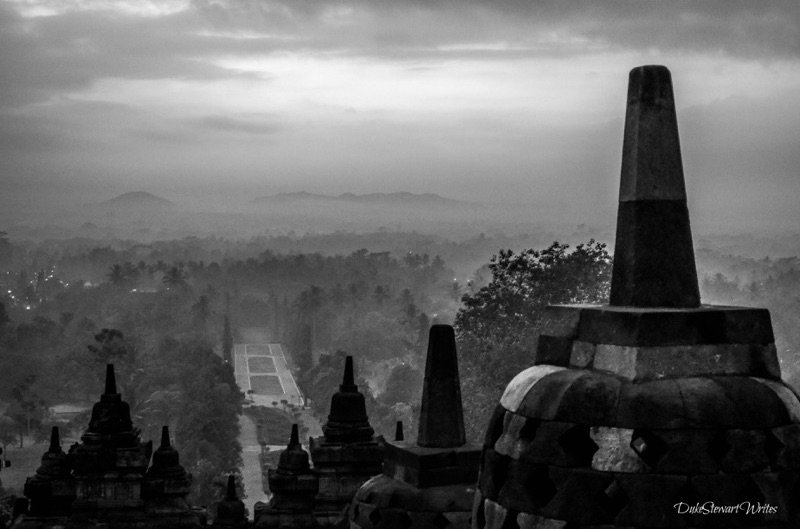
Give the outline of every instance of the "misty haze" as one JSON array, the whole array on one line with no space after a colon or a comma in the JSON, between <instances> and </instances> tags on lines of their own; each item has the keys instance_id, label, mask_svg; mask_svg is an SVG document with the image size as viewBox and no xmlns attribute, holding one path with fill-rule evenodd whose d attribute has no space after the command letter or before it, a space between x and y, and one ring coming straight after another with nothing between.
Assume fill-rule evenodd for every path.
<instances>
[{"instance_id":1,"label":"misty haze","mask_svg":"<svg viewBox=\"0 0 800 529\"><path fill-rule=\"evenodd\" d=\"M769 308L781 379L797 392L800 373L800 7L791 2L738 3L596 2L587 7L558 2L232 1L7 0L0 2L0 447L0 528L11 526L15 498L26 496L26 478L36 475L56 425L64 452L83 439L114 366L115 383L141 441L170 439L192 479L184 504L207 507L210 521L232 490L243 500L252 522L276 492L269 488L268 469L277 469L288 441L311 451L310 438L330 437L332 400L342 387L358 386L374 434L392 441L402 420L407 441L418 437L431 326L452 324L458 351L465 442L480 446L508 382L532 365L549 304L608 304L617 229L629 71L639 65L664 64L671 72L697 280L702 304Z\"/></svg>"}]
</instances>

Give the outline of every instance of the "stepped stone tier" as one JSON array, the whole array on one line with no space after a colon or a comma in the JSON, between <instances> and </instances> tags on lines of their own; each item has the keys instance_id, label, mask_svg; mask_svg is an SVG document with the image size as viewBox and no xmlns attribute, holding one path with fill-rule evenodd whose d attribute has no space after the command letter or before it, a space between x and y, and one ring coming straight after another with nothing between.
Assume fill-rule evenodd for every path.
<instances>
[{"instance_id":1,"label":"stepped stone tier","mask_svg":"<svg viewBox=\"0 0 800 529\"><path fill-rule=\"evenodd\" d=\"M381 472L385 442L381 436L375 436L366 413L365 400L354 381L353 360L351 356L346 356L343 380L338 392L332 396L330 411L326 424L322 427L323 435L309 440L311 457L319 480L319 489L315 499L314 514L319 525L323 527L347 526L347 509L356 491L369 478Z\"/></svg>"},{"instance_id":2,"label":"stepped stone tier","mask_svg":"<svg viewBox=\"0 0 800 529\"><path fill-rule=\"evenodd\" d=\"M398 421L395 442L387 442L383 473L367 481L356 493L350 513L350 528L355 529L469 528L481 448L466 444L455 339L453 328L447 325L434 325L430 330L417 443L403 441L402 423Z\"/></svg>"},{"instance_id":3,"label":"stepped stone tier","mask_svg":"<svg viewBox=\"0 0 800 529\"><path fill-rule=\"evenodd\" d=\"M763 527L800 528L800 400L781 379L769 313L762 309L700 305L699 300L669 71L660 65L635 68L630 74L617 233L610 306L550 306L532 366L516 376L507 387L486 431L473 519L474 529L705 528Z\"/></svg>"},{"instance_id":4,"label":"stepped stone tier","mask_svg":"<svg viewBox=\"0 0 800 529\"><path fill-rule=\"evenodd\" d=\"M298 424L293 424L289 444L280 455L278 469L269 469L268 474L269 487L273 494L268 505L260 502L255 504L255 527L264 529L291 528L314 528L317 522L312 514L315 499L319 486L319 479L310 467L308 454L302 447L299 441Z\"/></svg>"},{"instance_id":5,"label":"stepped stone tier","mask_svg":"<svg viewBox=\"0 0 800 529\"><path fill-rule=\"evenodd\" d=\"M117 390L113 365L109 364L106 371L105 391L93 408L89 425L80 442L73 445L65 456L61 451L58 430L53 429L50 446L42 459L42 467L26 482L25 493L31 502L29 511L16 518L13 528L54 529L68 527L72 529L106 528L123 529L158 529L200 527L203 523L202 513L189 507L184 499L188 493L189 478L178 462L178 453L170 446L168 431L164 429L161 448L154 455L153 465L148 472L153 442L143 443L131 421L129 407Z\"/></svg>"}]
</instances>

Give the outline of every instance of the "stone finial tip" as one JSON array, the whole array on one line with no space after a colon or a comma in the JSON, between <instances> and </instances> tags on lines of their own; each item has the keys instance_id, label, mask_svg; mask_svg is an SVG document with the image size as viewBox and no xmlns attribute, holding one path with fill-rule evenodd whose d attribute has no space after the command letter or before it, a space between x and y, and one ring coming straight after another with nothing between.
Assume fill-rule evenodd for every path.
<instances>
[{"instance_id":1,"label":"stone finial tip","mask_svg":"<svg viewBox=\"0 0 800 529\"><path fill-rule=\"evenodd\" d=\"M105 389L104 393L109 395L118 394L117 389L115 375L114 364L107 364L106 376L105 381Z\"/></svg>"},{"instance_id":2,"label":"stone finial tip","mask_svg":"<svg viewBox=\"0 0 800 529\"><path fill-rule=\"evenodd\" d=\"M295 448L300 446L299 437L299 431L298 424L296 423L292 425L289 443L287 448Z\"/></svg>"},{"instance_id":3,"label":"stone finial tip","mask_svg":"<svg viewBox=\"0 0 800 529\"><path fill-rule=\"evenodd\" d=\"M236 492L236 487L235 476L232 474L228 476L226 495L225 500L228 501L234 501L238 499Z\"/></svg>"},{"instance_id":4,"label":"stone finial tip","mask_svg":"<svg viewBox=\"0 0 800 529\"><path fill-rule=\"evenodd\" d=\"M461 397L457 353L453 326L439 324L431 327L429 337L417 438L417 445L424 447L434 447L438 448L463 446L466 442Z\"/></svg>"},{"instance_id":5,"label":"stone finial tip","mask_svg":"<svg viewBox=\"0 0 800 529\"><path fill-rule=\"evenodd\" d=\"M674 105L674 98L672 84L671 74L668 68L662 65L643 65L635 68L631 70L629 75L628 96L628 103L639 102L647 104L660 104L671 107Z\"/></svg>"},{"instance_id":6,"label":"stone finial tip","mask_svg":"<svg viewBox=\"0 0 800 529\"><path fill-rule=\"evenodd\" d=\"M354 379L353 357L348 355L346 358L345 363L344 375L343 377L342 388L344 391L344 387L351 387L355 386Z\"/></svg>"},{"instance_id":7,"label":"stone finial tip","mask_svg":"<svg viewBox=\"0 0 800 529\"><path fill-rule=\"evenodd\" d=\"M160 449L167 449L171 447L169 431L169 427L166 425L162 426L161 438L161 442Z\"/></svg>"},{"instance_id":8,"label":"stone finial tip","mask_svg":"<svg viewBox=\"0 0 800 529\"><path fill-rule=\"evenodd\" d=\"M52 453L56 453L61 452L60 439L60 434L58 426L53 426L51 429L50 445L49 446L48 452Z\"/></svg>"}]
</instances>

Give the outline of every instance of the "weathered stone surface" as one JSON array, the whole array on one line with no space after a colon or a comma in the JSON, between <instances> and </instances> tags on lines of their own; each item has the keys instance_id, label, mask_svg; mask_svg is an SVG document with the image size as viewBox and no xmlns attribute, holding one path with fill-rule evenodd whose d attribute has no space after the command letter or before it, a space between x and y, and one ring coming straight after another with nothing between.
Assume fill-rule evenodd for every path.
<instances>
[{"instance_id":1,"label":"weathered stone surface","mask_svg":"<svg viewBox=\"0 0 800 529\"><path fill-rule=\"evenodd\" d=\"M454 329L448 325L433 325L430 330L420 413L417 444L422 447L455 447L466 444L461 397L460 383Z\"/></svg>"},{"instance_id":2,"label":"weathered stone surface","mask_svg":"<svg viewBox=\"0 0 800 529\"><path fill-rule=\"evenodd\" d=\"M535 357L537 364L544 364L567 367L570 363L573 344L573 340L570 338L544 335L540 335L537 342Z\"/></svg>"},{"instance_id":3,"label":"weathered stone surface","mask_svg":"<svg viewBox=\"0 0 800 529\"><path fill-rule=\"evenodd\" d=\"M624 472L628 473L645 472L649 470L647 466L631 448L633 429L606 427L591 427L590 434L598 448L592 459L591 467L595 470L609 472Z\"/></svg>"},{"instance_id":4,"label":"weathered stone surface","mask_svg":"<svg viewBox=\"0 0 800 529\"><path fill-rule=\"evenodd\" d=\"M573 370L561 370L546 375L538 379L530 387L517 410L511 410L523 415L540 419L551 420L558 418L562 420L569 421L566 417L559 417L559 412L561 408L561 402L563 397L575 380L587 374L585 371Z\"/></svg>"},{"instance_id":5,"label":"weathered stone surface","mask_svg":"<svg viewBox=\"0 0 800 529\"><path fill-rule=\"evenodd\" d=\"M687 477L681 476L634 474L617 474L616 479L627 499L624 505L614 519L615 524L619 526L646 527L660 528L665 527L684 527L685 523L673 507L677 502L676 498L687 482Z\"/></svg>"},{"instance_id":6,"label":"weathered stone surface","mask_svg":"<svg viewBox=\"0 0 800 529\"><path fill-rule=\"evenodd\" d=\"M649 347L659 346L737 344L754 344L767 345L775 343L769 313L766 309L706 305L690 309L655 308L597 305L563 305L557 307L559 315L566 319L569 313L575 329L569 332L574 340L594 344ZM557 325L554 330L544 325L542 334L546 336L559 336L563 328Z\"/></svg>"},{"instance_id":7,"label":"weathered stone surface","mask_svg":"<svg viewBox=\"0 0 800 529\"><path fill-rule=\"evenodd\" d=\"M793 424L783 427L775 428L771 430L772 438L768 437L765 443L765 447L770 458L771 465L775 470L794 469L800 469L800 424Z\"/></svg>"},{"instance_id":8,"label":"weathered stone surface","mask_svg":"<svg viewBox=\"0 0 800 529\"><path fill-rule=\"evenodd\" d=\"M664 66L643 66L630 72L623 150L623 157L610 304L617 306L661 307L697 307L700 302L685 189L670 73Z\"/></svg>"},{"instance_id":9,"label":"weathered stone surface","mask_svg":"<svg viewBox=\"0 0 800 529\"><path fill-rule=\"evenodd\" d=\"M564 392L555 415L556 420L578 423L588 425L600 425L613 424L617 415L617 408L624 382L617 377L589 371L582 371L574 370L582 374L575 378ZM527 399L523 403L523 408L528 405Z\"/></svg>"},{"instance_id":10,"label":"weathered stone surface","mask_svg":"<svg viewBox=\"0 0 800 529\"><path fill-rule=\"evenodd\" d=\"M563 520L555 520L534 514L524 513L519 513L517 517L517 522L520 529L565 529L567 522Z\"/></svg>"},{"instance_id":11,"label":"weathered stone surface","mask_svg":"<svg viewBox=\"0 0 800 529\"><path fill-rule=\"evenodd\" d=\"M725 435L726 430L692 429L682 430L659 430L654 432L666 445L666 451L652 470L657 473L687 475L717 473L720 469L718 458L714 458L713 447L718 438Z\"/></svg>"},{"instance_id":12,"label":"weathered stone surface","mask_svg":"<svg viewBox=\"0 0 800 529\"><path fill-rule=\"evenodd\" d=\"M507 480L509 465L512 459L506 456L496 453L492 448L484 448L483 453L481 471L479 475L479 486L483 496L488 499L495 500L498 498L501 489Z\"/></svg>"},{"instance_id":13,"label":"weathered stone surface","mask_svg":"<svg viewBox=\"0 0 800 529\"><path fill-rule=\"evenodd\" d=\"M501 505L487 498L484 502L484 515L483 517L485 521L484 527L487 529L500 529L504 527L506 519L508 515L508 510Z\"/></svg>"},{"instance_id":14,"label":"weathered stone surface","mask_svg":"<svg viewBox=\"0 0 800 529\"><path fill-rule=\"evenodd\" d=\"M511 460L508 466L507 478L499 491L498 502L507 508L517 511L532 512L537 512L550 502L553 497L557 492L557 486L550 475L549 466Z\"/></svg>"},{"instance_id":15,"label":"weathered stone surface","mask_svg":"<svg viewBox=\"0 0 800 529\"><path fill-rule=\"evenodd\" d=\"M626 122L624 135L622 172L619 197L619 201L685 200L686 196L670 71L664 66L647 65L635 68L630 72L627 97Z\"/></svg>"},{"instance_id":16,"label":"weathered stone surface","mask_svg":"<svg viewBox=\"0 0 800 529\"><path fill-rule=\"evenodd\" d=\"M557 467L549 467L549 473L555 486L555 493L542 509L525 509L525 512L538 512L544 516L555 519L564 520L577 524L611 522L621 506L606 493L614 480L614 475L610 473L599 472L589 469L565 469Z\"/></svg>"},{"instance_id":17,"label":"weathered stone surface","mask_svg":"<svg viewBox=\"0 0 800 529\"><path fill-rule=\"evenodd\" d=\"M314 466L319 468L332 467L351 470L367 470L371 472L376 469L375 474L379 473L383 461L384 443L383 438L376 438L372 441L348 443L329 443L324 436L309 439L309 446Z\"/></svg>"},{"instance_id":18,"label":"weathered stone surface","mask_svg":"<svg viewBox=\"0 0 800 529\"><path fill-rule=\"evenodd\" d=\"M783 402L783 408L793 423L800 423L800 399L793 389L780 380L776 381L760 378L753 377L753 380L766 386L771 389L774 394Z\"/></svg>"},{"instance_id":19,"label":"weathered stone surface","mask_svg":"<svg viewBox=\"0 0 800 529\"><path fill-rule=\"evenodd\" d=\"M471 483L421 488L391 478L385 475L378 475L367 481L355 495L355 500L381 508L389 507L415 511L438 512L442 513L451 512L460 512L469 513L472 509L476 483Z\"/></svg>"},{"instance_id":20,"label":"weathered stone surface","mask_svg":"<svg viewBox=\"0 0 800 529\"><path fill-rule=\"evenodd\" d=\"M596 344L579 341L573 341L570 355L569 366L580 369L584 369L593 367L593 363L596 350Z\"/></svg>"},{"instance_id":21,"label":"weathered stone surface","mask_svg":"<svg viewBox=\"0 0 800 529\"><path fill-rule=\"evenodd\" d=\"M780 369L774 344L735 344L693 345L644 347L598 344L595 351L593 367L598 370L613 373L628 379L638 381L683 377L711 375L729 375L752 376L780 380Z\"/></svg>"},{"instance_id":22,"label":"weathered stone surface","mask_svg":"<svg viewBox=\"0 0 800 529\"><path fill-rule=\"evenodd\" d=\"M504 424L506 420L511 420L511 414L502 404L498 404L495 409L491 418L484 437L484 447L492 447L502 434L504 429Z\"/></svg>"},{"instance_id":23,"label":"weathered stone surface","mask_svg":"<svg viewBox=\"0 0 800 529\"><path fill-rule=\"evenodd\" d=\"M756 473L751 476L764 499L761 503L751 501L749 507L764 515L764 520L775 521L784 521L788 523L787 527L798 527L800 523L800 512L796 509L797 501L800 496L800 475L797 471L781 472Z\"/></svg>"},{"instance_id":24,"label":"weathered stone surface","mask_svg":"<svg viewBox=\"0 0 800 529\"><path fill-rule=\"evenodd\" d=\"M700 303L687 205L685 200L639 200L635 201L620 201L619 205L610 301L613 306L655 307L698 307Z\"/></svg>"},{"instance_id":25,"label":"weathered stone surface","mask_svg":"<svg viewBox=\"0 0 800 529\"><path fill-rule=\"evenodd\" d=\"M517 412L520 405L531 389L540 379L553 373L565 370L565 367L545 365L536 365L524 370L514 377L505 390L501 398L500 403L506 410L513 412Z\"/></svg>"}]
</instances>

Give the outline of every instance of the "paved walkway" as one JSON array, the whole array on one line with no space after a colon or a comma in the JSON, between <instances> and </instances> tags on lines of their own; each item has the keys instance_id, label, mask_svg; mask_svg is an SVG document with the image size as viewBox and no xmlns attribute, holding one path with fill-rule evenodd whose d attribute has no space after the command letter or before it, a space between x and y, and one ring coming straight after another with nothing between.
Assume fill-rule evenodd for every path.
<instances>
[{"instance_id":1,"label":"paved walkway","mask_svg":"<svg viewBox=\"0 0 800 529\"><path fill-rule=\"evenodd\" d=\"M234 371L236 380L241 390L245 392L248 399L256 405L265 406L271 406L284 400L293 405L303 406L303 399L289 368L281 345L274 343L242 343L234 345Z\"/></svg>"},{"instance_id":2,"label":"paved walkway","mask_svg":"<svg viewBox=\"0 0 800 529\"><path fill-rule=\"evenodd\" d=\"M254 512L253 507L257 501L267 501L266 495L263 491L263 486L260 467L259 456L261 449L258 443L256 433L256 427L250 418L243 414L239 416L240 431L239 440L242 446L242 459L243 463L242 472L244 486L246 497L243 501L249 512L249 516L252 521Z\"/></svg>"}]
</instances>

